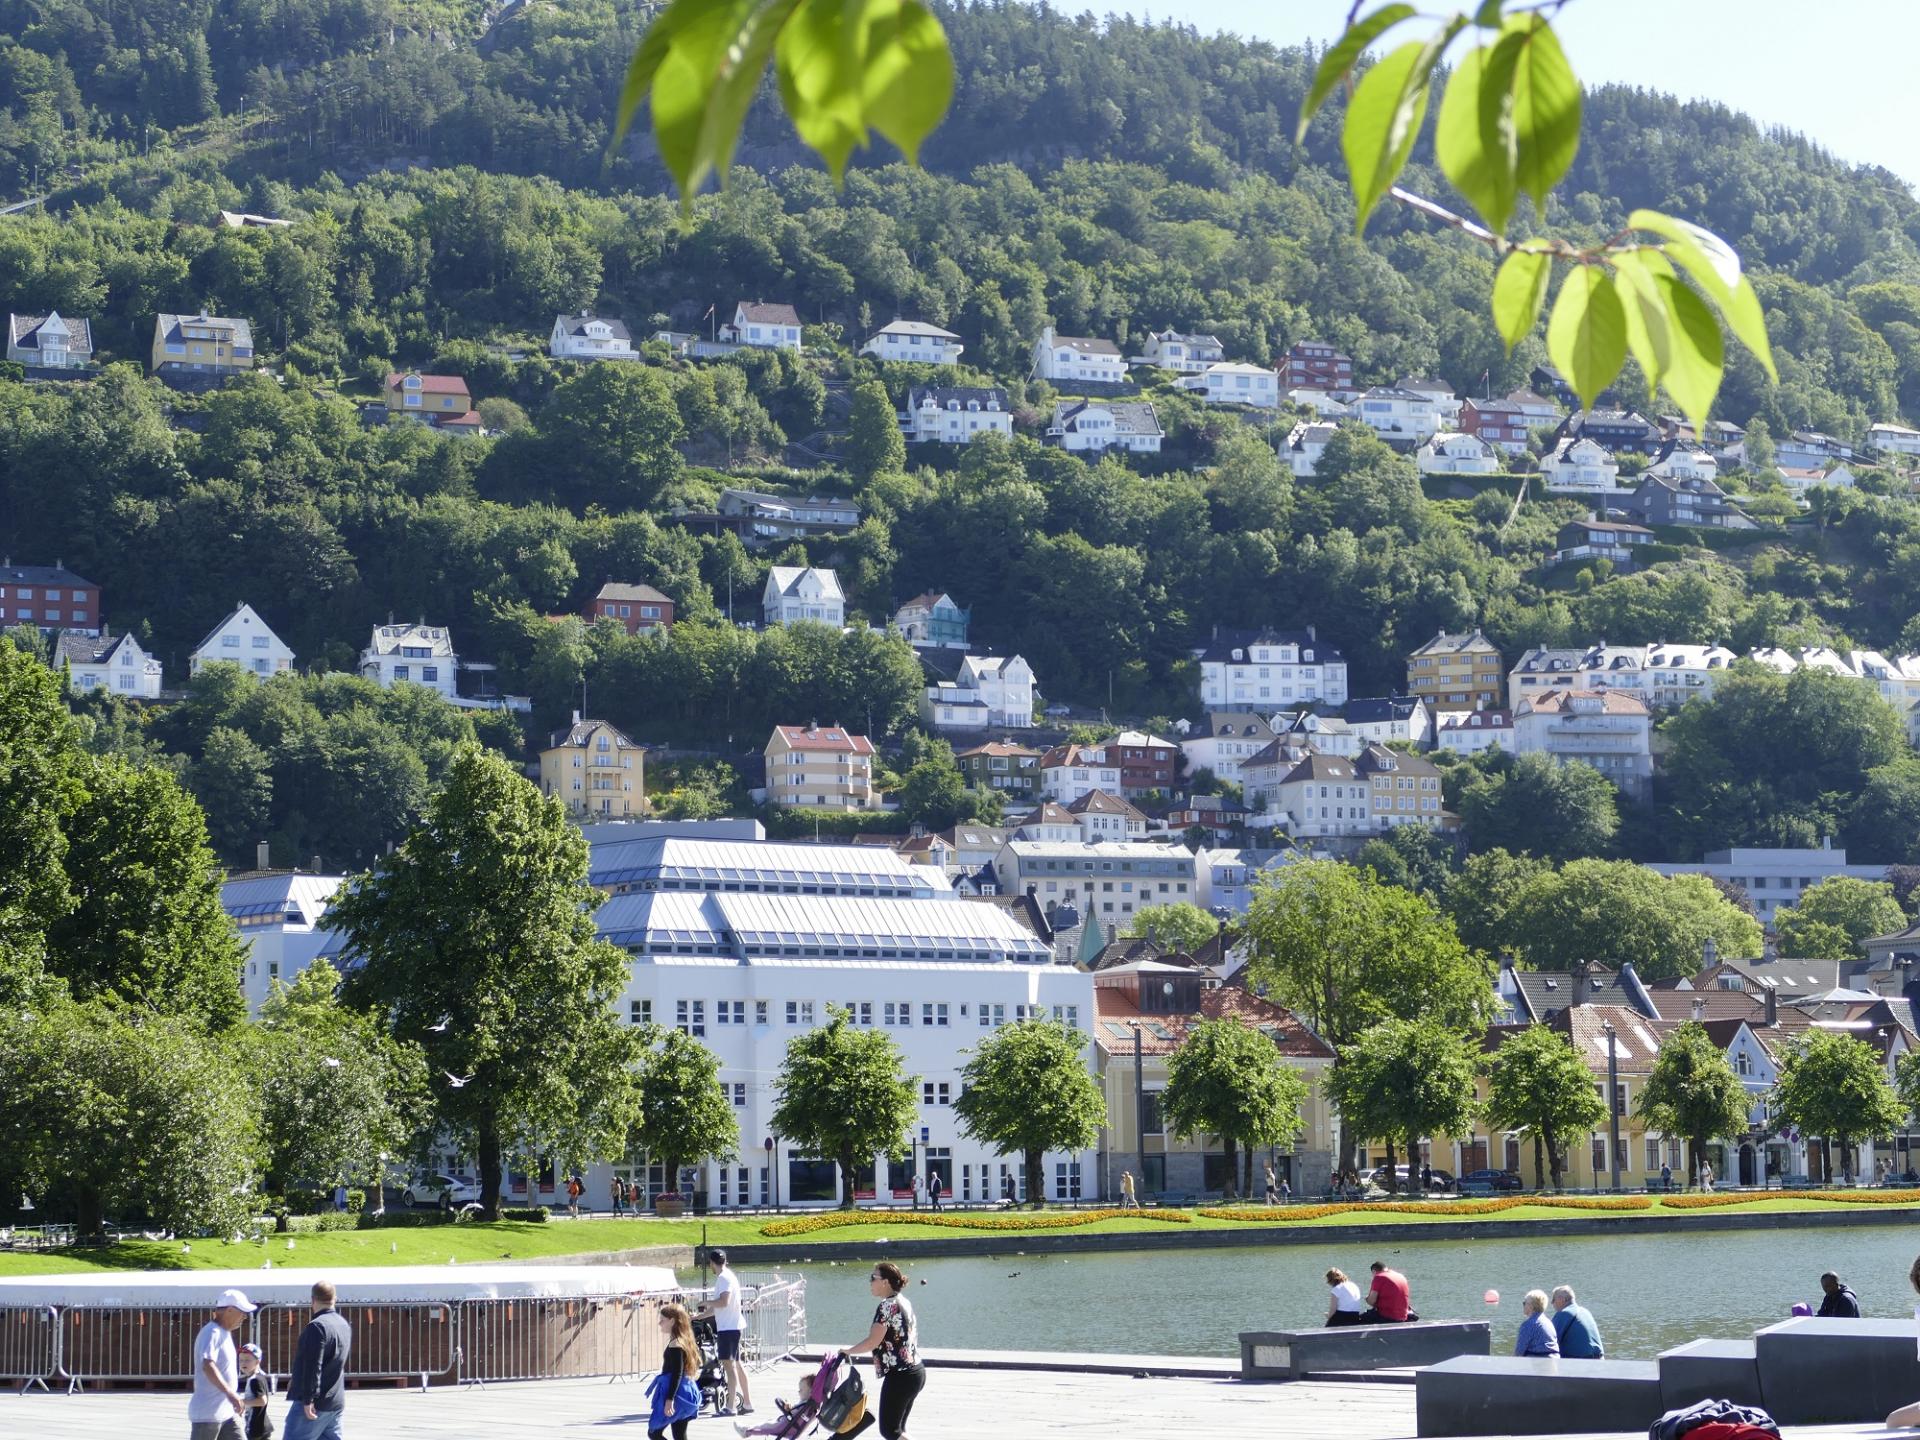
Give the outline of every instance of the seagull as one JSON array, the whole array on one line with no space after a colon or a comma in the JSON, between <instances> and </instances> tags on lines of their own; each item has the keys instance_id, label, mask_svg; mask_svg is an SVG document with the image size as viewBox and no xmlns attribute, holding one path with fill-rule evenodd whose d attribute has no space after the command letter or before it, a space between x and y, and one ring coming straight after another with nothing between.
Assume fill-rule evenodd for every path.
<instances>
[{"instance_id":1,"label":"seagull","mask_svg":"<svg viewBox=\"0 0 1920 1440\"><path fill-rule=\"evenodd\" d=\"M329 1068L338 1069L341 1065L341 1061L333 1057L323 1057L323 1064Z\"/></svg>"},{"instance_id":2,"label":"seagull","mask_svg":"<svg viewBox=\"0 0 1920 1440\"><path fill-rule=\"evenodd\" d=\"M449 1072L443 1072L451 1088L461 1088L469 1083L475 1076L458 1077Z\"/></svg>"},{"instance_id":3,"label":"seagull","mask_svg":"<svg viewBox=\"0 0 1920 1440\"><path fill-rule=\"evenodd\" d=\"M432 1033L443 1033L449 1028L451 1016L443 1016L439 1023L426 1028Z\"/></svg>"},{"instance_id":4,"label":"seagull","mask_svg":"<svg viewBox=\"0 0 1920 1440\"><path fill-rule=\"evenodd\" d=\"M1012 1272L1006 1277L1010 1279L1017 1278L1024 1272Z\"/></svg>"}]
</instances>

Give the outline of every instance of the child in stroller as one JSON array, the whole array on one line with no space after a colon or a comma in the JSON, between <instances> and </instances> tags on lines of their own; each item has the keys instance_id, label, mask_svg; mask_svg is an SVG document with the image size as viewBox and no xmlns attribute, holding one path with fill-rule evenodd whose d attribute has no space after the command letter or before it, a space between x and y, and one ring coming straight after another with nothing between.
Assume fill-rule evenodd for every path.
<instances>
[{"instance_id":1,"label":"child in stroller","mask_svg":"<svg viewBox=\"0 0 1920 1440\"><path fill-rule=\"evenodd\" d=\"M695 1380L700 1395L700 1408L703 1413L719 1414L728 1388L724 1369L718 1357L717 1324L711 1316L693 1318L692 1329L700 1357L700 1368Z\"/></svg>"},{"instance_id":2,"label":"child in stroller","mask_svg":"<svg viewBox=\"0 0 1920 1440\"><path fill-rule=\"evenodd\" d=\"M797 1401L792 1404L776 1399L780 1417L750 1428L736 1422L735 1431L742 1436L763 1436L778 1440L799 1440L817 1424L829 1427L829 1433L843 1433L857 1427L865 1416L865 1399L863 1394L853 1398L849 1409L845 1397L837 1394L851 1377L857 1383L857 1372L851 1362L836 1351L827 1355L814 1373L800 1378ZM837 1407L829 1404L837 1398L840 1402ZM829 1425L836 1417L839 1423ZM823 1416L823 1407L830 1412Z\"/></svg>"}]
</instances>

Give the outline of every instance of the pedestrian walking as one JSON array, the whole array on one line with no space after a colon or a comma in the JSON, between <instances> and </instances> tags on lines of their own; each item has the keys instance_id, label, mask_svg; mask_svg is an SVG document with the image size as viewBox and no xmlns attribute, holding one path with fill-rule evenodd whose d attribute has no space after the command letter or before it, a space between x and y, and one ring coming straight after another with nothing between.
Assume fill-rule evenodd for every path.
<instances>
[{"instance_id":1,"label":"pedestrian walking","mask_svg":"<svg viewBox=\"0 0 1920 1440\"><path fill-rule=\"evenodd\" d=\"M1269 1162L1264 1165L1265 1191L1265 1202L1269 1205L1278 1204L1278 1193L1276 1177L1272 1164Z\"/></svg>"},{"instance_id":2,"label":"pedestrian walking","mask_svg":"<svg viewBox=\"0 0 1920 1440\"><path fill-rule=\"evenodd\" d=\"M1122 1211L1141 1208L1137 1197L1134 1177L1130 1171L1123 1170L1120 1183Z\"/></svg>"},{"instance_id":3,"label":"pedestrian walking","mask_svg":"<svg viewBox=\"0 0 1920 1440\"><path fill-rule=\"evenodd\" d=\"M1834 1272L1824 1272L1820 1278L1823 1298L1816 1315L1823 1318L1861 1318L1861 1313L1857 1296Z\"/></svg>"},{"instance_id":4,"label":"pedestrian walking","mask_svg":"<svg viewBox=\"0 0 1920 1440\"><path fill-rule=\"evenodd\" d=\"M310 1291L311 1316L298 1340L286 1390L289 1406L284 1440L338 1440L344 1403L346 1367L353 1340L349 1324L335 1309L336 1290L331 1281L316 1281Z\"/></svg>"},{"instance_id":5,"label":"pedestrian walking","mask_svg":"<svg viewBox=\"0 0 1920 1440\"><path fill-rule=\"evenodd\" d=\"M248 1343L238 1347L238 1391L243 1400L241 1427L246 1440L269 1440L274 1432L269 1410L272 1393L271 1379L261 1368L262 1353L258 1344Z\"/></svg>"},{"instance_id":6,"label":"pedestrian walking","mask_svg":"<svg viewBox=\"0 0 1920 1440\"><path fill-rule=\"evenodd\" d=\"M941 1210L941 1202L943 1187L942 1179L939 1170L934 1170L928 1178L928 1191L932 1210L937 1212Z\"/></svg>"},{"instance_id":7,"label":"pedestrian walking","mask_svg":"<svg viewBox=\"0 0 1920 1440\"><path fill-rule=\"evenodd\" d=\"M1280 1183L1281 1196L1283 1203L1290 1203L1292 1197L1292 1193L1289 1181L1283 1177Z\"/></svg>"},{"instance_id":8,"label":"pedestrian walking","mask_svg":"<svg viewBox=\"0 0 1920 1440\"><path fill-rule=\"evenodd\" d=\"M620 1177L616 1176L612 1179L610 1187L611 1211L614 1216L620 1216L624 1213L625 1186Z\"/></svg>"},{"instance_id":9,"label":"pedestrian walking","mask_svg":"<svg viewBox=\"0 0 1920 1440\"><path fill-rule=\"evenodd\" d=\"M700 1370L699 1353L694 1340L689 1312L682 1305L671 1303L662 1307L658 1322L665 1342L660 1370L647 1387L652 1400L648 1424L649 1440L664 1440L670 1428L674 1440L686 1440L688 1423L698 1415L701 1394L694 1378Z\"/></svg>"},{"instance_id":10,"label":"pedestrian walking","mask_svg":"<svg viewBox=\"0 0 1920 1440\"><path fill-rule=\"evenodd\" d=\"M878 1262L869 1275L870 1290L877 1302L873 1322L867 1337L856 1345L843 1348L841 1353L850 1358L871 1352L881 1384L877 1421L882 1440L906 1440L905 1428L915 1403L925 1386L926 1372L919 1359L917 1321L911 1302L903 1293L907 1279L898 1266L890 1262ZM875 1424L876 1418L871 1408L865 1418L846 1434L856 1437Z\"/></svg>"},{"instance_id":11,"label":"pedestrian walking","mask_svg":"<svg viewBox=\"0 0 1920 1440\"><path fill-rule=\"evenodd\" d=\"M635 1215L641 1214L641 1193L639 1183L630 1179L625 1186L625 1196L629 1211Z\"/></svg>"},{"instance_id":12,"label":"pedestrian walking","mask_svg":"<svg viewBox=\"0 0 1920 1440\"><path fill-rule=\"evenodd\" d=\"M579 1213L579 1203L582 1192L582 1187L577 1175L569 1175L566 1185L569 1215L577 1218Z\"/></svg>"},{"instance_id":13,"label":"pedestrian walking","mask_svg":"<svg viewBox=\"0 0 1920 1440\"><path fill-rule=\"evenodd\" d=\"M1669 1164L1663 1163L1660 1169L1661 1188L1665 1192L1671 1192L1672 1180L1672 1172Z\"/></svg>"},{"instance_id":14,"label":"pedestrian walking","mask_svg":"<svg viewBox=\"0 0 1920 1440\"><path fill-rule=\"evenodd\" d=\"M916 1172L911 1178L912 1208L917 1211L920 1207L922 1192L922 1177Z\"/></svg>"},{"instance_id":15,"label":"pedestrian walking","mask_svg":"<svg viewBox=\"0 0 1920 1440\"><path fill-rule=\"evenodd\" d=\"M192 1393L188 1408L190 1440L242 1440L239 1420L247 1403L238 1390L238 1366L233 1334L257 1308L239 1289L226 1289L217 1297L211 1319L199 1330L193 1345Z\"/></svg>"},{"instance_id":16,"label":"pedestrian walking","mask_svg":"<svg viewBox=\"0 0 1920 1440\"><path fill-rule=\"evenodd\" d=\"M720 1399L719 1414L753 1414L745 1365L741 1359L741 1339L744 1322L741 1283L730 1267L725 1249L715 1247L708 1250L709 1259L717 1270L711 1294L701 1307L701 1315L711 1315L715 1322L717 1354L728 1384Z\"/></svg>"}]
</instances>

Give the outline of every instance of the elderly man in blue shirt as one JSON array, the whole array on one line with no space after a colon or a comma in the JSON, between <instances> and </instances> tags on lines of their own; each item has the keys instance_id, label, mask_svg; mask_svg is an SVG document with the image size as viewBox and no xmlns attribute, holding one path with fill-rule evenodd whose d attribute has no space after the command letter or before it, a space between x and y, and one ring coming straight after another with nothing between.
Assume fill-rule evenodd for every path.
<instances>
[{"instance_id":1,"label":"elderly man in blue shirt","mask_svg":"<svg viewBox=\"0 0 1920 1440\"><path fill-rule=\"evenodd\" d=\"M1603 1345L1594 1317L1587 1308L1577 1303L1575 1293L1571 1287L1562 1284L1553 1290L1551 1298L1552 1314L1551 1321L1562 1357L1572 1359L1604 1359Z\"/></svg>"}]
</instances>

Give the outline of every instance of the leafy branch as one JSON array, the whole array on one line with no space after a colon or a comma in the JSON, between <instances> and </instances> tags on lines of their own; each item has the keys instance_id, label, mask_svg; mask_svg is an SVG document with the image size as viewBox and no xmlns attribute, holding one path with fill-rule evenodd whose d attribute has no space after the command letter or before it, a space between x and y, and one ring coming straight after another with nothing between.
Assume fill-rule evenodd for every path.
<instances>
[{"instance_id":1,"label":"leafy branch","mask_svg":"<svg viewBox=\"0 0 1920 1440\"><path fill-rule=\"evenodd\" d=\"M1631 213L1624 229L1601 245L1583 247L1550 235L1511 240L1507 231L1523 194L1544 217L1547 198L1577 156L1581 115L1580 86L1550 25L1565 0L1506 9L1500 0L1485 0L1473 14L1454 13L1428 38L1399 45L1354 77L1367 48L1418 13L1409 3L1387 4L1362 17L1356 2L1344 34L1323 56L1300 114L1298 138L1338 86L1349 94L1341 142L1356 200L1356 229L1361 231L1379 202L1387 197L1485 244L1501 259L1491 298L1492 319L1510 351L1539 322L1556 262L1568 266L1547 324L1547 346L1553 363L1589 408L1634 355L1652 388L1662 385L1702 433L1726 366L1721 321L1778 382L1762 309L1737 253L1720 236L1682 219L1644 208ZM1454 39L1471 27L1475 41L1446 84L1435 127L1435 158L1483 224L1396 185L1425 121L1434 69Z\"/></svg>"}]
</instances>

